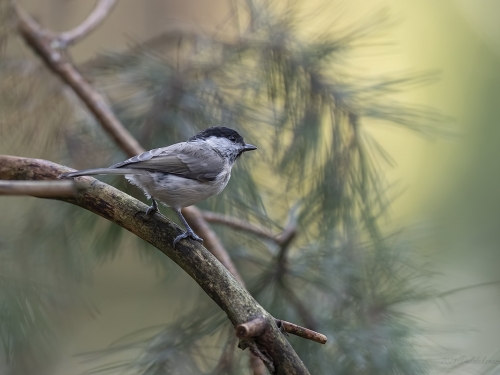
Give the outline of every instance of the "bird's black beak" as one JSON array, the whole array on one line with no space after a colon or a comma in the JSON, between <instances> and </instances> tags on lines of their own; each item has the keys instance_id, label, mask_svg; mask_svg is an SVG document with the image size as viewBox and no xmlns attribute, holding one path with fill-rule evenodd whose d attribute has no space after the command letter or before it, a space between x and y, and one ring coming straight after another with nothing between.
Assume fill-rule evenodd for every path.
<instances>
[{"instance_id":1,"label":"bird's black beak","mask_svg":"<svg viewBox=\"0 0 500 375\"><path fill-rule=\"evenodd\" d=\"M253 145L249 144L245 144L244 149L243 147L243 152L255 150L257 149L257 147Z\"/></svg>"}]
</instances>

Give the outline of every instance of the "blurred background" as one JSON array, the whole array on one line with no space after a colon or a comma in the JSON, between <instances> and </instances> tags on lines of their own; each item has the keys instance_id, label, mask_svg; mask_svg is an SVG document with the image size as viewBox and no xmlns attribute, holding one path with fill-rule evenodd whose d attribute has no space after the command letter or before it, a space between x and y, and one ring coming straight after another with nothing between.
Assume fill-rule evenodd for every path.
<instances>
[{"instance_id":1,"label":"blurred background","mask_svg":"<svg viewBox=\"0 0 500 375\"><path fill-rule=\"evenodd\" d=\"M336 74L362 76L361 83L402 77L428 77L403 84L398 90L387 90L383 99L417 105L423 113L439 113L438 121L434 115L415 115L420 125L439 130L420 133L366 115L361 121L363 130L379 143L393 161L387 163L380 154L372 154L378 173L387 177L388 213L377 220L382 232L405 230L401 236L411 242L411 253L424 260L417 266L419 273L426 269L421 281L434 292L397 309L412 317L411 331L412 355L426 362L418 371L409 364L400 372L391 368L390 373L495 373L494 365L462 362L475 357L498 360L500 325L497 323L500 310L498 265L500 264L500 3L488 0L396 0L273 3L275 14L293 9L293 16L301 20L295 28L297 35L335 33L374 22L381 25L357 39L354 46L342 57L342 68ZM80 354L102 350L116 342L120 346L124 336L151 326L151 332L197 308L198 287L151 248L137 250L129 235L101 221L96 223L90 214L56 201L41 201L34 198L1 197L0 244L4 253L14 247L17 255L8 268L20 283L15 285L5 281L2 287L10 290L0 303L4 304L3 323L15 325L16 309L8 304L20 305L17 314L38 317L32 323L21 324L8 340L4 330L2 363L5 373L79 374L102 365L112 371L112 362L102 353L89 357ZM100 138L100 130L91 125L94 120L69 90L36 65L39 61L18 36L9 35L3 46L0 154L44 158L76 168L104 167L125 157L109 140L91 147L92 156L87 156L92 139ZM120 0L102 26L70 49L73 60L113 102L122 122L132 128L139 120L142 131L135 134L146 148L157 147L154 128L148 133L143 126L144 118L138 120L127 112L127 102L118 82L124 81L133 87L141 78L154 82L154 54L147 50L151 65L123 61L119 54L167 31L208 36L214 35L231 42L239 33L231 16L235 3L223 1ZM44 26L56 32L73 28L92 10L93 3L73 0L24 0L18 2ZM261 196L261 214L284 226L293 199L271 209ZM22 266L38 278L32 292L40 299L40 311L31 312L31 293L17 292L29 279ZM246 142L272 147L257 130L244 132ZM39 223L45 209L64 219L66 225ZM172 141L185 139L194 128L172 130ZM219 201L203 206L217 211L236 213ZM268 179L264 168L250 174L257 185ZM382 367L358 366L355 373L376 374ZM243 25L249 20L241 9L236 18ZM54 284L62 289L73 284L71 291L54 292ZM117 362L132 355L115 352ZM127 189L125 183L107 179L121 189ZM253 269L239 263L245 277ZM260 200L240 202L239 210ZM6 123L17 122L15 136ZM232 234L218 228L223 241ZM77 235L85 227L93 236ZM227 239L228 248L243 252ZM142 347L131 347L134 358ZM306 350L321 352L319 344ZM240 169L252 171L252 162ZM49 272L44 265L49 260L53 267ZM234 184L232 196L240 199ZM59 232L65 241L54 239ZM126 190L143 200L139 193ZM331 373L323 368L316 373Z\"/></svg>"}]
</instances>

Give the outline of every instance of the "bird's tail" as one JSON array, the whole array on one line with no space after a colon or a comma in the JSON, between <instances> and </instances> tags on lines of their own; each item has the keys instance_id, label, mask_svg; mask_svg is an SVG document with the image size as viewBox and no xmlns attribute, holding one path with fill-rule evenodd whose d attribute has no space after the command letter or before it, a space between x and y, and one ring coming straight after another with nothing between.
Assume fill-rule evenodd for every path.
<instances>
[{"instance_id":1,"label":"bird's tail","mask_svg":"<svg viewBox=\"0 0 500 375\"><path fill-rule=\"evenodd\" d=\"M62 174L58 177L77 177L81 176L102 175L115 175L136 174L142 174L146 172L143 170L128 168L130 169L120 168L98 168L96 169L89 169L72 172Z\"/></svg>"}]
</instances>

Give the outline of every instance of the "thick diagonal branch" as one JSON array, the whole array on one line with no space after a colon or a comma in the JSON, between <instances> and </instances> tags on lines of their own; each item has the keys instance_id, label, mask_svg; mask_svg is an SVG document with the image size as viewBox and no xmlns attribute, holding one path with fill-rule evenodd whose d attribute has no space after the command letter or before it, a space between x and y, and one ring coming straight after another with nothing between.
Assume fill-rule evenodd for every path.
<instances>
[{"instance_id":1,"label":"thick diagonal branch","mask_svg":"<svg viewBox=\"0 0 500 375\"><path fill-rule=\"evenodd\" d=\"M248 292L212 254L196 241L181 241L175 249L172 245L174 237L181 233L181 229L167 219L157 215L153 218L135 214L146 211L146 205L118 190L91 177L81 177L76 180L85 188L74 197L60 197L56 199L74 204L97 214L128 230L151 244L168 256L195 280L210 298L214 300L227 315L234 326L246 323L258 317L265 319L267 323L265 332L254 339L257 349L270 358L277 374L309 374L303 363L278 328L273 317L258 304ZM0 156L0 179L9 180L55 180L60 174L71 171L67 168L48 161L7 156Z\"/></svg>"}]
</instances>

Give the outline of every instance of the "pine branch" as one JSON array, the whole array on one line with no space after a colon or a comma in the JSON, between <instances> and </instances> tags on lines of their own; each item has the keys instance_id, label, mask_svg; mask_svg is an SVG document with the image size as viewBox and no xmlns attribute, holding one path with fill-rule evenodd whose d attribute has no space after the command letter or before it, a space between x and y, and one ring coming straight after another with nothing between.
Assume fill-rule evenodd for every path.
<instances>
[{"instance_id":1,"label":"pine branch","mask_svg":"<svg viewBox=\"0 0 500 375\"><path fill-rule=\"evenodd\" d=\"M157 214L153 219L142 214L147 209L146 205L118 190L91 177L79 177L78 181L84 189L74 197L59 197L55 199L74 204L90 211L128 230L151 244L168 256L195 280L209 297L213 299L226 314L235 327L258 318L265 320L265 329L257 336L252 338L251 353L263 354L270 363L266 362L268 369L275 369L275 374L309 374L309 372L279 329L273 317L258 304L248 292L211 253L196 241L182 241L174 248L172 244L175 237L181 233L181 229L167 219ZM0 178L6 180L55 180L61 174L71 170L66 167L43 160L0 155Z\"/></svg>"},{"instance_id":2,"label":"pine branch","mask_svg":"<svg viewBox=\"0 0 500 375\"><path fill-rule=\"evenodd\" d=\"M51 70L61 77L75 92L82 100L96 117L104 128L112 137L121 149L123 149L130 157L145 151L130 133L126 130L113 113L106 101L81 75L62 51L70 44L83 37L103 20L109 12L114 4L113 0L104 0L99 2L93 12L81 25L69 32L56 35L49 31L44 29L19 7L15 7L19 18L18 29L25 40L43 60ZM212 253L231 273L244 287L244 282L225 249L215 233L208 224L205 215L210 216L208 212L202 213L195 207L183 208L182 212L193 229L205 239L205 243ZM296 229L294 225L286 228L284 232L276 236L259 228L253 228L253 233L272 239L279 245L284 253L296 234ZM260 366L256 358L252 358L252 366L255 374L261 373ZM250 224L240 223L240 229L249 230ZM252 350L254 357L258 349ZM290 326L300 327L290 323ZM267 366L270 361L265 361Z\"/></svg>"}]
</instances>

